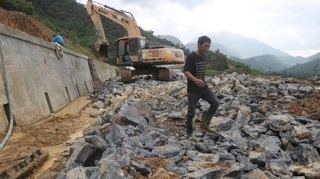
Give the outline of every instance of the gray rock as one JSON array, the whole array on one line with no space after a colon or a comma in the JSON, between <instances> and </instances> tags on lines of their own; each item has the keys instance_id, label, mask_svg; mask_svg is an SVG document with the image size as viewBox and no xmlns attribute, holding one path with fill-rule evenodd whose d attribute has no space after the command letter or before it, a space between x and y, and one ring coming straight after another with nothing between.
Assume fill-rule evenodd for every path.
<instances>
[{"instance_id":1,"label":"gray rock","mask_svg":"<svg viewBox=\"0 0 320 179\"><path fill-rule=\"evenodd\" d=\"M287 88L290 93L294 93L298 91L298 86L294 84L288 84Z\"/></svg>"},{"instance_id":2,"label":"gray rock","mask_svg":"<svg viewBox=\"0 0 320 179\"><path fill-rule=\"evenodd\" d=\"M129 137L125 131L123 127L117 124L113 124L115 125L111 126L110 131L110 135L112 140L116 145L120 145L123 141L128 141Z\"/></svg>"},{"instance_id":3,"label":"gray rock","mask_svg":"<svg viewBox=\"0 0 320 179\"><path fill-rule=\"evenodd\" d=\"M181 163L179 162L183 161L184 157L186 153L185 149L184 151L183 149L179 154L173 157L172 157L168 159L176 164Z\"/></svg>"},{"instance_id":4,"label":"gray rock","mask_svg":"<svg viewBox=\"0 0 320 179\"><path fill-rule=\"evenodd\" d=\"M105 108L105 106L104 102L100 101L95 102L92 106L93 107L95 107L101 109L101 108Z\"/></svg>"},{"instance_id":5,"label":"gray rock","mask_svg":"<svg viewBox=\"0 0 320 179\"><path fill-rule=\"evenodd\" d=\"M142 116L146 116L150 117L152 116L152 112L150 107L147 103L140 99L130 99L130 101L128 101L128 105L135 107Z\"/></svg>"},{"instance_id":6,"label":"gray rock","mask_svg":"<svg viewBox=\"0 0 320 179\"><path fill-rule=\"evenodd\" d=\"M300 125L301 126L294 126L292 131L291 132L291 136L295 138L302 139L310 139L311 141L311 135L309 130L304 126Z\"/></svg>"},{"instance_id":7,"label":"gray rock","mask_svg":"<svg viewBox=\"0 0 320 179\"><path fill-rule=\"evenodd\" d=\"M279 135L280 137L284 138L290 142L294 144L295 142L296 144L296 142L292 136L291 137L290 131L283 132L281 131L280 130Z\"/></svg>"},{"instance_id":8,"label":"gray rock","mask_svg":"<svg viewBox=\"0 0 320 179\"><path fill-rule=\"evenodd\" d=\"M131 125L136 126L140 124L147 124L147 122L144 117L140 114L136 108L127 104L124 104L120 107L119 116L124 123Z\"/></svg>"},{"instance_id":9,"label":"gray rock","mask_svg":"<svg viewBox=\"0 0 320 179\"><path fill-rule=\"evenodd\" d=\"M226 161L235 161L235 156L233 154L229 153L228 153L222 152L224 153L219 153L219 161L223 162Z\"/></svg>"},{"instance_id":10,"label":"gray rock","mask_svg":"<svg viewBox=\"0 0 320 179\"><path fill-rule=\"evenodd\" d=\"M172 145L166 145L162 146L155 146L152 151L155 155L163 156L167 158L170 158L175 156L179 154L181 150L178 146Z\"/></svg>"},{"instance_id":11,"label":"gray rock","mask_svg":"<svg viewBox=\"0 0 320 179\"><path fill-rule=\"evenodd\" d=\"M188 170L182 167L174 167L170 170L173 172L180 175L184 175L188 173Z\"/></svg>"},{"instance_id":12,"label":"gray rock","mask_svg":"<svg viewBox=\"0 0 320 179\"><path fill-rule=\"evenodd\" d=\"M183 117L181 112L173 112L169 114L168 115L167 117L171 119L184 119L184 117Z\"/></svg>"},{"instance_id":13,"label":"gray rock","mask_svg":"<svg viewBox=\"0 0 320 179\"><path fill-rule=\"evenodd\" d=\"M235 122L239 125L237 126L241 127L247 124L248 120L248 115L244 112L242 110L238 110L237 116L235 120Z\"/></svg>"},{"instance_id":14,"label":"gray rock","mask_svg":"<svg viewBox=\"0 0 320 179\"><path fill-rule=\"evenodd\" d=\"M272 130L277 131L287 131L292 129L290 122L291 122L295 119L292 116L288 115L273 115L269 117L267 123Z\"/></svg>"},{"instance_id":15,"label":"gray rock","mask_svg":"<svg viewBox=\"0 0 320 179\"><path fill-rule=\"evenodd\" d=\"M251 142L257 147L262 148L265 150L266 156L268 160L272 159L276 159L282 156L282 149L280 148L281 142L279 138L275 136L261 135L260 136L257 140Z\"/></svg>"},{"instance_id":16,"label":"gray rock","mask_svg":"<svg viewBox=\"0 0 320 179\"><path fill-rule=\"evenodd\" d=\"M279 159L272 159L268 164L271 170L271 172L277 176L283 176L287 175L288 176L292 176L292 172L290 171L288 166L283 160Z\"/></svg>"},{"instance_id":17,"label":"gray rock","mask_svg":"<svg viewBox=\"0 0 320 179\"><path fill-rule=\"evenodd\" d=\"M223 170L224 169L212 169L210 170L199 170L189 173L184 176L187 178L193 179L200 178L206 179L213 178L218 178L221 174Z\"/></svg>"},{"instance_id":18,"label":"gray rock","mask_svg":"<svg viewBox=\"0 0 320 179\"><path fill-rule=\"evenodd\" d=\"M259 124L265 121L267 119L263 118L259 118L253 117L255 118L252 118L249 122L251 121L255 124Z\"/></svg>"},{"instance_id":19,"label":"gray rock","mask_svg":"<svg viewBox=\"0 0 320 179\"><path fill-rule=\"evenodd\" d=\"M140 148L136 148L135 150L135 154L139 156L151 158L151 157L155 157L159 155L153 153L148 150L147 150Z\"/></svg>"},{"instance_id":20,"label":"gray rock","mask_svg":"<svg viewBox=\"0 0 320 179\"><path fill-rule=\"evenodd\" d=\"M211 146L215 144L207 143L196 143L195 146L195 150L196 150L202 153L211 153L212 148Z\"/></svg>"},{"instance_id":21,"label":"gray rock","mask_svg":"<svg viewBox=\"0 0 320 179\"><path fill-rule=\"evenodd\" d=\"M85 168L81 166L77 166L79 167L76 167L68 171L66 175L66 178L69 179L77 178L82 179L89 179L90 175L89 177L88 174L86 172Z\"/></svg>"},{"instance_id":22,"label":"gray rock","mask_svg":"<svg viewBox=\"0 0 320 179\"><path fill-rule=\"evenodd\" d=\"M111 179L126 179L129 177L125 177L124 173L119 164L115 161L105 158L104 158L100 160L100 167L99 169L100 173L98 178Z\"/></svg>"},{"instance_id":23,"label":"gray rock","mask_svg":"<svg viewBox=\"0 0 320 179\"><path fill-rule=\"evenodd\" d=\"M188 150L186 153L186 154L191 160L195 160L197 156L198 152L199 151L192 150Z\"/></svg>"},{"instance_id":24,"label":"gray rock","mask_svg":"<svg viewBox=\"0 0 320 179\"><path fill-rule=\"evenodd\" d=\"M142 135L140 135L139 142L143 145L140 147L142 147L147 150L150 151L152 151L154 147L157 142L158 141L154 139L150 134L151 133L146 133Z\"/></svg>"},{"instance_id":25,"label":"gray rock","mask_svg":"<svg viewBox=\"0 0 320 179\"><path fill-rule=\"evenodd\" d=\"M264 171L265 175L270 179L277 179L280 177L278 177L271 172L269 171Z\"/></svg>"},{"instance_id":26,"label":"gray rock","mask_svg":"<svg viewBox=\"0 0 320 179\"><path fill-rule=\"evenodd\" d=\"M246 171L250 171L255 169L259 166L257 165L252 163L244 156L240 155L239 154L236 158L238 162L240 162L244 167L243 169Z\"/></svg>"},{"instance_id":27,"label":"gray rock","mask_svg":"<svg viewBox=\"0 0 320 179\"><path fill-rule=\"evenodd\" d=\"M229 172L228 172L222 177L225 178L237 178L241 177L242 174L244 170L245 166L242 164L234 163L236 164L234 164L230 167L229 168Z\"/></svg>"},{"instance_id":28,"label":"gray rock","mask_svg":"<svg viewBox=\"0 0 320 179\"><path fill-rule=\"evenodd\" d=\"M79 166L83 166L85 163L96 150L97 148L94 146L86 142L82 142L80 146L79 146L73 151L66 164L68 170L70 170L74 168Z\"/></svg>"},{"instance_id":29,"label":"gray rock","mask_svg":"<svg viewBox=\"0 0 320 179\"><path fill-rule=\"evenodd\" d=\"M315 148L310 144L299 144L297 148L297 161L298 161L300 165L305 165L320 161L320 157L319 154Z\"/></svg>"},{"instance_id":30,"label":"gray rock","mask_svg":"<svg viewBox=\"0 0 320 179\"><path fill-rule=\"evenodd\" d=\"M313 142L313 144L312 144L319 152L320 150L320 140L318 141Z\"/></svg>"},{"instance_id":31,"label":"gray rock","mask_svg":"<svg viewBox=\"0 0 320 179\"><path fill-rule=\"evenodd\" d=\"M268 131L267 130L266 128L261 126L256 126L247 125L243 126L241 130L243 133L249 135L247 136L253 139L256 139L257 138L259 134L264 134Z\"/></svg>"},{"instance_id":32,"label":"gray rock","mask_svg":"<svg viewBox=\"0 0 320 179\"><path fill-rule=\"evenodd\" d=\"M287 85L285 84L279 84L278 88L281 90L287 90Z\"/></svg>"},{"instance_id":33,"label":"gray rock","mask_svg":"<svg viewBox=\"0 0 320 179\"><path fill-rule=\"evenodd\" d=\"M235 156L241 155L246 156L248 155L247 151L239 149L231 149L230 152L231 153Z\"/></svg>"},{"instance_id":34,"label":"gray rock","mask_svg":"<svg viewBox=\"0 0 320 179\"><path fill-rule=\"evenodd\" d=\"M249 159L252 164L256 164L260 167L258 168L264 168L266 165L266 156L264 152L262 152L250 151L249 154L248 159L249 157Z\"/></svg>"},{"instance_id":35,"label":"gray rock","mask_svg":"<svg viewBox=\"0 0 320 179\"><path fill-rule=\"evenodd\" d=\"M56 178L57 179L66 179L67 177L66 173L64 172L62 172L59 174L58 175Z\"/></svg>"},{"instance_id":36,"label":"gray rock","mask_svg":"<svg viewBox=\"0 0 320 179\"><path fill-rule=\"evenodd\" d=\"M313 90L314 89L310 86L303 86L299 87L299 92L305 94L312 94Z\"/></svg>"},{"instance_id":37,"label":"gray rock","mask_svg":"<svg viewBox=\"0 0 320 179\"><path fill-rule=\"evenodd\" d=\"M220 121L217 125L216 129L219 131L227 131L231 129L235 123L234 121L228 118L227 119Z\"/></svg>"},{"instance_id":38,"label":"gray rock","mask_svg":"<svg viewBox=\"0 0 320 179\"><path fill-rule=\"evenodd\" d=\"M224 144L229 144L229 147L236 148L240 149L245 150L248 148L247 141L246 139L242 138L239 128L234 125L230 130L226 131L224 131L220 132L220 134L224 139L228 143L224 142Z\"/></svg>"},{"instance_id":39,"label":"gray rock","mask_svg":"<svg viewBox=\"0 0 320 179\"><path fill-rule=\"evenodd\" d=\"M85 136L85 141L93 145L102 150L105 150L108 146L107 142L101 137L97 135L92 135L88 136Z\"/></svg>"},{"instance_id":40,"label":"gray rock","mask_svg":"<svg viewBox=\"0 0 320 179\"><path fill-rule=\"evenodd\" d=\"M300 176L304 176L304 178L308 178L313 179L320 178L320 163L318 162L317 162L304 166L294 165L290 165L289 168L293 173L295 173Z\"/></svg>"},{"instance_id":41,"label":"gray rock","mask_svg":"<svg viewBox=\"0 0 320 179\"><path fill-rule=\"evenodd\" d=\"M149 165L149 164L139 161L131 161L131 166L138 172L142 174L140 175L147 176L150 172L151 174L151 169Z\"/></svg>"}]
</instances>

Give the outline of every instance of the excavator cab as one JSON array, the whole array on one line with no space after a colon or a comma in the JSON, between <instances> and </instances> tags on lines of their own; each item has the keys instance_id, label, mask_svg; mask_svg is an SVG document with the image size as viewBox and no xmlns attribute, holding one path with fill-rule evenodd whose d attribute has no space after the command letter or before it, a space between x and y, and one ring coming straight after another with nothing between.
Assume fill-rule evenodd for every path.
<instances>
[{"instance_id":1,"label":"excavator cab","mask_svg":"<svg viewBox=\"0 0 320 179\"><path fill-rule=\"evenodd\" d=\"M132 65L135 63L143 61L142 60L142 52L141 50L145 48L145 38L141 37L123 37L125 38L121 38L117 39L116 44L117 53L116 54L116 61L117 65L121 65L125 66Z\"/></svg>"}]
</instances>

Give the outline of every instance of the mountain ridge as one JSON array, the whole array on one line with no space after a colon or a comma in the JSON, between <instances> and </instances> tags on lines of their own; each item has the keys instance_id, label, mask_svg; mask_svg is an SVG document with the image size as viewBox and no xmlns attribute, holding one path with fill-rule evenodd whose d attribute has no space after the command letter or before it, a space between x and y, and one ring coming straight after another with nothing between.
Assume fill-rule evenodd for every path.
<instances>
[{"instance_id":1,"label":"mountain ridge","mask_svg":"<svg viewBox=\"0 0 320 179\"><path fill-rule=\"evenodd\" d=\"M304 64L320 58L320 53L315 54L309 57L293 56L287 53L283 52L268 45L255 39L244 37L240 35L228 32L221 32L213 35L209 36L212 40L212 43L210 49L212 51L218 50L229 58L233 60L238 61L247 65L257 70L265 72L279 72L295 67L293 71L298 71L301 67L301 71L305 71L303 63ZM195 51L197 48L197 39L195 39L185 45L186 48L190 49L190 51ZM159 37L166 38L166 36L159 35ZM179 39L173 37L170 38ZM176 42L179 40L175 40Z\"/></svg>"},{"instance_id":2,"label":"mountain ridge","mask_svg":"<svg viewBox=\"0 0 320 179\"><path fill-rule=\"evenodd\" d=\"M236 57L244 59L245 58L249 58L262 55L269 54L276 56L284 57L287 56L291 56L290 54L283 52L268 45L255 39L251 38L244 37L240 35L228 32L220 32L209 36L212 40L212 45L210 49L210 50L215 51L220 46L219 50L223 53L229 57ZM196 40L194 40L184 45L191 50L195 50L196 44Z\"/></svg>"}]
</instances>

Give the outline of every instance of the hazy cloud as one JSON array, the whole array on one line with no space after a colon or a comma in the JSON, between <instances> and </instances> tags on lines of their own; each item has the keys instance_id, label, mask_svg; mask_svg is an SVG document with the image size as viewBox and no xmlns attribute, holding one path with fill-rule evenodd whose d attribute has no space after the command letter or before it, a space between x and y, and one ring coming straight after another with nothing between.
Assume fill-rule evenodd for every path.
<instances>
[{"instance_id":1,"label":"hazy cloud","mask_svg":"<svg viewBox=\"0 0 320 179\"><path fill-rule=\"evenodd\" d=\"M205 2L210 0L204 0L199 3L199 1L193 0L164 0L160 1L148 0L120 0L121 2L121 4L135 4L142 8L156 8L165 4L171 3L171 4L175 3L178 4L183 7L187 9L192 9L198 6L202 6L200 5L204 3Z\"/></svg>"}]
</instances>

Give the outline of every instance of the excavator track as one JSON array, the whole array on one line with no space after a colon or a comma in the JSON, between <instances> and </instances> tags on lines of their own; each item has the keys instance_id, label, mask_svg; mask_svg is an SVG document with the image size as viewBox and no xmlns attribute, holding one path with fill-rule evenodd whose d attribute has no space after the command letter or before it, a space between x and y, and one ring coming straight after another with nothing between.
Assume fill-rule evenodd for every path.
<instances>
[{"instance_id":1,"label":"excavator track","mask_svg":"<svg viewBox=\"0 0 320 179\"><path fill-rule=\"evenodd\" d=\"M170 71L169 69L162 67L149 66L145 66L142 68L136 67L134 70L132 69L121 68L120 71L121 81L124 83L128 83L132 82L132 77L136 75L146 75L151 74L153 75L153 79L163 81L170 81L171 78Z\"/></svg>"},{"instance_id":2,"label":"excavator track","mask_svg":"<svg viewBox=\"0 0 320 179\"><path fill-rule=\"evenodd\" d=\"M133 71L129 69L122 68L121 70L120 68L120 72L121 80L123 83L130 83L132 80L133 75L132 73Z\"/></svg>"},{"instance_id":3,"label":"excavator track","mask_svg":"<svg viewBox=\"0 0 320 179\"><path fill-rule=\"evenodd\" d=\"M158 68L157 73L157 79L161 81L170 81L170 70L166 68Z\"/></svg>"}]
</instances>

